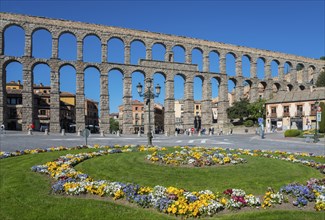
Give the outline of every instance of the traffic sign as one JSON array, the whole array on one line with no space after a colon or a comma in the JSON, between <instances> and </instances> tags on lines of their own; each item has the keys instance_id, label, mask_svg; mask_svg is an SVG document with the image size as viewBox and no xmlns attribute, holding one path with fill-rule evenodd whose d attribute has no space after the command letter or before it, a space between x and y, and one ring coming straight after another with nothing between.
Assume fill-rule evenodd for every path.
<instances>
[{"instance_id":1,"label":"traffic sign","mask_svg":"<svg viewBox=\"0 0 325 220\"><path fill-rule=\"evenodd\" d=\"M317 112L321 112L322 111L321 106L318 106L317 108Z\"/></svg>"},{"instance_id":2,"label":"traffic sign","mask_svg":"<svg viewBox=\"0 0 325 220\"><path fill-rule=\"evenodd\" d=\"M264 119L262 118L258 118L258 122L259 124L263 123Z\"/></svg>"},{"instance_id":3,"label":"traffic sign","mask_svg":"<svg viewBox=\"0 0 325 220\"><path fill-rule=\"evenodd\" d=\"M320 122L321 120L321 112L317 112L317 122Z\"/></svg>"}]
</instances>

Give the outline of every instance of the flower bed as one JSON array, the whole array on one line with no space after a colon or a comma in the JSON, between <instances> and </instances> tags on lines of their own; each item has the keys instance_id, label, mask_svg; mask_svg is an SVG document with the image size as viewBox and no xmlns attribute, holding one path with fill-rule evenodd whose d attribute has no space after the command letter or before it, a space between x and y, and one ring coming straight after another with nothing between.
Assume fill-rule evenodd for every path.
<instances>
[{"instance_id":1,"label":"flower bed","mask_svg":"<svg viewBox=\"0 0 325 220\"><path fill-rule=\"evenodd\" d=\"M87 175L75 170L73 166L87 159L108 154L138 151L152 151L157 152L165 149L155 147L151 148L147 148L143 146L139 147L124 146L120 147L107 149L96 152L75 154L76 155L69 154L62 156L56 160L43 165L33 166L32 170L36 172L46 173L56 180L52 187L54 193L64 193L70 195L78 195L88 193L103 196L111 196L114 200L124 198L130 202L135 203L144 208L153 207L162 212L172 214L190 217L207 216L211 216L224 209L239 209L243 207L269 207L275 204L281 204L284 200L284 193L298 197L297 194L293 194L296 190L288 190L288 186L286 186L278 192L267 191L264 197L264 201L261 203L259 198L240 189L228 189L221 194L213 192L209 190L203 190L196 192L192 192L174 187L166 187L158 185L153 187L142 186L132 183L113 182L106 180L94 180ZM310 201L315 201L315 209L325 211L325 190L324 181L311 180L306 186L309 190L304 197L300 196L297 200L299 204L303 205L307 204L300 198L306 198ZM285 157L279 157L260 151L252 152L245 150L239 150L238 153L255 156L272 157L272 158L296 162L301 160L296 159L293 154L279 153ZM301 163L311 167L310 163Z\"/></svg>"},{"instance_id":2,"label":"flower bed","mask_svg":"<svg viewBox=\"0 0 325 220\"><path fill-rule=\"evenodd\" d=\"M170 153L163 154L156 151L151 154L147 155L146 159L155 163L159 163L163 164L179 166L181 165L186 166L186 165L198 167L219 165L232 164L244 163L248 162L245 159L241 158L236 154L233 154L229 151L222 150L215 148L207 148L201 147L185 148L185 147L180 150L182 151L177 151Z\"/></svg>"}]
</instances>

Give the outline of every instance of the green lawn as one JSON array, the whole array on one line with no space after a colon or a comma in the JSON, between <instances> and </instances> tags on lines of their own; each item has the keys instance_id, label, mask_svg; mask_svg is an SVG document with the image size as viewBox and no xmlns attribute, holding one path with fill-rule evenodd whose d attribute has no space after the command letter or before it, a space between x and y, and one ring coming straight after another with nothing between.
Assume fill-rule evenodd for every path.
<instances>
[{"instance_id":1,"label":"green lawn","mask_svg":"<svg viewBox=\"0 0 325 220\"><path fill-rule=\"evenodd\" d=\"M184 187L188 189L208 189L221 191L229 187L237 187L256 194L263 194L266 186L272 186L276 188L293 181L304 181L311 177L323 177L317 170L300 165L269 159L247 157L248 163L243 165L214 168L197 168L193 169L187 168L163 167L146 163L143 156L148 153L125 153L93 158L82 163L76 168L86 172L95 178L103 178L111 180L127 181L151 186L159 184L166 186L170 185ZM92 151L91 150L65 151L21 156L0 160L0 219L174 219L175 217L166 215L150 209L144 209L131 205L111 202L102 200L86 199L82 197L70 197L51 194L51 180L45 175L32 172L30 168L34 165L38 165L55 159L60 155L64 155L68 153L85 152ZM223 214L221 219L323 219L325 213L300 211L279 211L270 209L265 211ZM213 219L219 219L216 215Z\"/></svg>"}]
</instances>

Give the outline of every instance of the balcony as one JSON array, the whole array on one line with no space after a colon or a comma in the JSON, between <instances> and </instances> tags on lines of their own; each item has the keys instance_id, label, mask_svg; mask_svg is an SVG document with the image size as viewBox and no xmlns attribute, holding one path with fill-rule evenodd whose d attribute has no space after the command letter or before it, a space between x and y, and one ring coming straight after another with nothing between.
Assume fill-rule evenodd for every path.
<instances>
[{"instance_id":1,"label":"balcony","mask_svg":"<svg viewBox=\"0 0 325 220\"><path fill-rule=\"evenodd\" d=\"M317 111L315 110L311 110L310 115L312 116L316 116L317 115Z\"/></svg>"},{"instance_id":2,"label":"balcony","mask_svg":"<svg viewBox=\"0 0 325 220\"><path fill-rule=\"evenodd\" d=\"M303 117L305 115L304 112L305 111L298 111L295 113L295 117Z\"/></svg>"},{"instance_id":3,"label":"balcony","mask_svg":"<svg viewBox=\"0 0 325 220\"><path fill-rule=\"evenodd\" d=\"M283 117L290 117L290 112L283 112Z\"/></svg>"},{"instance_id":4,"label":"balcony","mask_svg":"<svg viewBox=\"0 0 325 220\"><path fill-rule=\"evenodd\" d=\"M270 116L272 118L277 118L277 113L275 112L276 113L271 113Z\"/></svg>"}]
</instances>

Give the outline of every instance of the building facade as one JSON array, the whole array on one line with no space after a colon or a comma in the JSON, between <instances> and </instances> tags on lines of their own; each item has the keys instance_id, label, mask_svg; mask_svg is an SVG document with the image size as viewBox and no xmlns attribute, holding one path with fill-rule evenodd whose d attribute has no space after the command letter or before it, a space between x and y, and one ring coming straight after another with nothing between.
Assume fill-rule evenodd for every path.
<instances>
[{"instance_id":1,"label":"building facade","mask_svg":"<svg viewBox=\"0 0 325 220\"><path fill-rule=\"evenodd\" d=\"M33 84L33 90L34 104L33 119L34 129L39 131L43 131L50 128L51 116L50 104L51 102L50 96L51 90L51 86L44 86L41 82L39 85ZM23 85L19 82L11 81L6 84L8 116L8 121L6 129L11 130L23 130L22 116L23 108L22 101L22 97ZM74 94L67 92L60 92L60 128L65 130L67 132L76 132L76 98ZM85 126L90 128L97 127L97 132L99 127L98 118L98 102L92 100L86 99L85 102L85 122L88 122Z\"/></svg>"},{"instance_id":2,"label":"building facade","mask_svg":"<svg viewBox=\"0 0 325 220\"><path fill-rule=\"evenodd\" d=\"M292 129L307 130L312 129L316 127L316 116L317 110L315 104L317 102L325 102L325 87L315 88L311 87L310 90L298 91L290 93L286 92L280 93L272 99L266 102L266 127L267 131L271 131L272 129L283 130Z\"/></svg>"}]
</instances>

